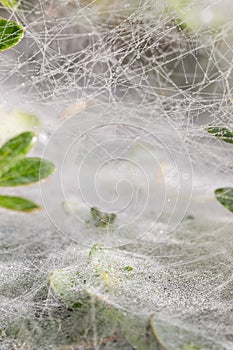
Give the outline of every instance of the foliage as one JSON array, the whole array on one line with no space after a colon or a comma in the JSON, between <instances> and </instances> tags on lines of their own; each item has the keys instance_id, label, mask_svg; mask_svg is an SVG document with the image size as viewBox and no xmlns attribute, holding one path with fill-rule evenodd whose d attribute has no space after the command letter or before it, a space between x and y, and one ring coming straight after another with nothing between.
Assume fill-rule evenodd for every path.
<instances>
[{"instance_id":1,"label":"foliage","mask_svg":"<svg viewBox=\"0 0 233 350\"><path fill-rule=\"evenodd\" d=\"M9 187L23 185L27 185L39 181L48 177L54 171L54 165L49 161L39 158L25 158L26 154L32 149L36 141L36 135L32 132L24 132L6 142L0 149L0 187ZM9 209L26 212L34 210L39 208L39 206L31 201L20 197L2 195L0 198L0 206Z\"/></svg>"},{"instance_id":2,"label":"foliage","mask_svg":"<svg viewBox=\"0 0 233 350\"><path fill-rule=\"evenodd\" d=\"M232 212L233 212L233 187L227 187L225 188L219 188L215 190L215 195L218 201L227 209ZM207 128L207 131L211 134L223 141L229 143L233 143L233 131L225 127L220 127L212 126Z\"/></svg>"},{"instance_id":3,"label":"foliage","mask_svg":"<svg viewBox=\"0 0 233 350\"><path fill-rule=\"evenodd\" d=\"M117 338L124 338L134 349L141 350L175 350L179 349L192 350L199 350L201 347L194 345L194 341L200 343L204 343L204 339L198 338L191 332L186 331L179 327L168 323L162 319L156 314L152 314L149 318L134 314L133 315L119 305L115 304L111 301L111 297L116 293L127 294L126 287L128 278L121 266L117 266L116 260L114 266L115 280L111 287L106 289L105 281L100 274L95 273L99 269L107 273L110 267L110 263L115 260L112 252L108 251L104 246L96 244L91 249L87 259L84 263L82 271L77 271L70 269L55 270L50 276L49 282L52 293L57 298L69 308L77 312L77 317L82 318L82 322L76 334L75 342L79 343L81 338L82 330L88 332L89 324L89 314L94 307L95 313L97 338L101 337L110 341L117 331ZM90 255L93 259L90 262ZM131 268L126 270L131 271Z\"/></svg>"},{"instance_id":4,"label":"foliage","mask_svg":"<svg viewBox=\"0 0 233 350\"><path fill-rule=\"evenodd\" d=\"M8 196L0 195L0 206L1 206L8 209L20 211L29 212L34 210L39 209L39 206L33 202L24 198L12 196Z\"/></svg>"},{"instance_id":5,"label":"foliage","mask_svg":"<svg viewBox=\"0 0 233 350\"><path fill-rule=\"evenodd\" d=\"M226 187L224 188L219 188L215 190L215 195L218 201L227 209L232 212L233 212L233 187Z\"/></svg>"},{"instance_id":6,"label":"foliage","mask_svg":"<svg viewBox=\"0 0 233 350\"><path fill-rule=\"evenodd\" d=\"M22 39L24 35L24 31L22 27L18 24L16 22L4 19L0 19L0 51L3 51L8 49L16 45Z\"/></svg>"},{"instance_id":7,"label":"foliage","mask_svg":"<svg viewBox=\"0 0 233 350\"><path fill-rule=\"evenodd\" d=\"M211 126L207 128L207 131L214 136L219 139L228 143L233 143L233 131L225 127L221 127Z\"/></svg>"},{"instance_id":8,"label":"foliage","mask_svg":"<svg viewBox=\"0 0 233 350\"><path fill-rule=\"evenodd\" d=\"M18 0L0 0L0 4L1 3L7 8L11 8L15 7L18 3Z\"/></svg>"},{"instance_id":9,"label":"foliage","mask_svg":"<svg viewBox=\"0 0 233 350\"><path fill-rule=\"evenodd\" d=\"M91 213L94 226L104 228L109 226L113 224L116 219L116 214L112 213L105 213L101 212L98 208L94 207L91 208Z\"/></svg>"}]
</instances>

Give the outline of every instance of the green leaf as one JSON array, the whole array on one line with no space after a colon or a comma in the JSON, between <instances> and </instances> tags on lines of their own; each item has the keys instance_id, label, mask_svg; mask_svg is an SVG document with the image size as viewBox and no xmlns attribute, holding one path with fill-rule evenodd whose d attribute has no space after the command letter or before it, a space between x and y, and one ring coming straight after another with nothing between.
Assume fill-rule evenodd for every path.
<instances>
[{"instance_id":1,"label":"green leaf","mask_svg":"<svg viewBox=\"0 0 233 350\"><path fill-rule=\"evenodd\" d=\"M184 350L201 350L200 347L198 347L192 342L188 344L184 347Z\"/></svg>"},{"instance_id":2,"label":"green leaf","mask_svg":"<svg viewBox=\"0 0 233 350\"><path fill-rule=\"evenodd\" d=\"M116 305L105 295L90 287L82 285L82 277L74 272L67 270L55 270L50 276L49 282L52 293L63 303L74 311L78 311L82 321L78 330L76 333L80 332L82 326L85 332L89 328L90 315L94 306L95 314L96 331L98 335L98 338L109 337L116 333L121 333L127 339L128 343L135 345L135 349L142 350L158 350L155 346L151 347L147 347L144 341L140 341L141 336L146 333L146 322L130 316L126 312ZM92 335L89 331L88 335L91 339Z\"/></svg>"},{"instance_id":3,"label":"green leaf","mask_svg":"<svg viewBox=\"0 0 233 350\"><path fill-rule=\"evenodd\" d=\"M0 0L0 4L1 3L7 8L11 8L15 7L18 3L18 0Z\"/></svg>"},{"instance_id":4,"label":"green leaf","mask_svg":"<svg viewBox=\"0 0 233 350\"><path fill-rule=\"evenodd\" d=\"M132 267L128 265L124 267L124 270L129 272L132 271L133 271L133 267Z\"/></svg>"},{"instance_id":5,"label":"green leaf","mask_svg":"<svg viewBox=\"0 0 233 350\"><path fill-rule=\"evenodd\" d=\"M0 186L5 187L10 186L14 186L25 185L40 181L41 180L48 177L54 170L54 166L52 162L39 158L23 158L18 161L5 173L1 174L0 179Z\"/></svg>"},{"instance_id":6,"label":"green leaf","mask_svg":"<svg viewBox=\"0 0 233 350\"><path fill-rule=\"evenodd\" d=\"M85 295L86 298L86 293L80 288L79 275L78 273L71 272L64 270L55 270L55 271L51 273L49 280L50 287L53 293L67 306L71 308L78 302L83 304L83 300L82 300Z\"/></svg>"},{"instance_id":7,"label":"green leaf","mask_svg":"<svg viewBox=\"0 0 233 350\"><path fill-rule=\"evenodd\" d=\"M113 224L116 219L116 214L112 213L107 213L101 212L98 208L94 207L93 207L89 210L91 210L91 213L94 225L97 227L105 228L106 227Z\"/></svg>"},{"instance_id":8,"label":"green leaf","mask_svg":"<svg viewBox=\"0 0 233 350\"><path fill-rule=\"evenodd\" d=\"M227 187L225 188L220 188L215 190L215 195L218 201L227 209L232 212L233 212L233 187Z\"/></svg>"},{"instance_id":9,"label":"green leaf","mask_svg":"<svg viewBox=\"0 0 233 350\"><path fill-rule=\"evenodd\" d=\"M34 145L36 141L36 137L34 133L32 132L25 132L11 139L4 144L0 149L0 161L7 157L16 157L20 158L25 155L31 150Z\"/></svg>"},{"instance_id":10,"label":"green leaf","mask_svg":"<svg viewBox=\"0 0 233 350\"><path fill-rule=\"evenodd\" d=\"M10 196L0 195L0 206L5 208L18 211L29 212L36 210L40 208L38 205L31 201L27 199L19 197Z\"/></svg>"},{"instance_id":11,"label":"green leaf","mask_svg":"<svg viewBox=\"0 0 233 350\"><path fill-rule=\"evenodd\" d=\"M187 326L183 325L181 321L178 319L167 318L167 316L160 313L156 314L152 314L150 318L150 327L153 333L160 345L162 350L209 350L214 348L211 340L208 340L204 337L195 329L187 325Z\"/></svg>"},{"instance_id":12,"label":"green leaf","mask_svg":"<svg viewBox=\"0 0 233 350\"><path fill-rule=\"evenodd\" d=\"M22 39L24 35L24 31L22 27L18 24L16 22L3 19L0 19L0 51L3 51L8 49L14 46Z\"/></svg>"},{"instance_id":13,"label":"green leaf","mask_svg":"<svg viewBox=\"0 0 233 350\"><path fill-rule=\"evenodd\" d=\"M4 144L0 149L0 174L1 174L7 171L10 167L10 166L21 158L22 158L31 150L34 145L36 141L36 137L34 133L32 132L25 132L11 139Z\"/></svg>"},{"instance_id":14,"label":"green leaf","mask_svg":"<svg viewBox=\"0 0 233 350\"><path fill-rule=\"evenodd\" d=\"M108 251L106 247L102 244L96 243L98 244L93 245L90 251L89 252L89 261L92 259L95 254L100 252L105 251L107 252Z\"/></svg>"},{"instance_id":15,"label":"green leaf","mask_svg":"<svg viewBox=\"0 0 233 350\"><path fill-rule=\"evenodd\" d=\"M132 345L133 349L142 350L170 350L162 344L158 338L153 333L147 319L138 314L130 314L128 313L122 317L121 322L121 327L124 335L128 342Z\"/></svg>"},{"instance_id":16,"label":"green leaf","mask_svg":"<svg viewBox=\"0 0 233 350\"><path fill-rule=\"evenodd\" d=\"M230 143L233 143L233 131L227 128L223 127L222 127L211 126L206 129L207 131L208 132L214 136L222 140L223 141Z\"/></svg>"}]
</instances>

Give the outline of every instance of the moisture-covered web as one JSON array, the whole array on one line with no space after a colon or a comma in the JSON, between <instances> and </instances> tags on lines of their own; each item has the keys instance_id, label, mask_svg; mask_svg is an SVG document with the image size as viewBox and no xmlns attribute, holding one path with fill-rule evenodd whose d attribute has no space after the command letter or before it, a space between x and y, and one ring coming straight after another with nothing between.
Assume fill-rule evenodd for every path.
<instances>
[{"instance_id":1,"label":"moisture-covered web","mask_svg":"<svg viewBox=\"0 0 233 350\"><path fill-rule=\"evenodd\" d=\"M45 213L35 214L25 218L18 214L5 212L1 214L0 272L0 346L1 350L20 349L135 349L128 339L114 323L109 339L105 333L106 325L101 317L95 313L95 305L88 309L84 318L65 305L54 293L49 286L49 275L58 269L82 273L81 288L90 288L92 295L106 297L109 303L130 315L136 320L148 320L152 312L159 315L156 326L163 337L169 328L166 341L172 350L219 349L232 349L233 343L232 332L232 215L215 200L213 193L216 187L232 186L232 148L206 133L205 126L209 124L232 127L232 89L233 75L232 35L233 15L226 16L224 25L202 24L192 31L173 7L163 1L123 1L113 2L102 1L22 0L19 8L12 10L0 9L1 17L14 19L25 27L25 37L20 44L0 55L0 85L2 110L9 112L14 109L26 111L39 115L43 121L40 141L47 140L59 123L71 117L78 118L82 111L99 104L116 105L125 123L133 121L128 106L132 105L134 109L147 110L150 117L140 112L138 125L145 124L148 129L154 114L154 128L165 121L179 136L188 153L193 170L191 203L187 206L187 215L174 232L167 234L165 222L157 222L150 233L128 245L110 250L112 256L103 257L103 270L113 274L118 289L101 290L102 285L88 269L87 259L89 251L61 234L49 223ZM219 11L218 2L200 1L190 1L190 8L196 4L201 6L200 13ZM81 222L77 230L87 236L89 227ZM149 215L140 219L149 225L153 218ZM141 227L135 225L133 233L137 239ZM133 273L122 272L126 266L133 266ZM130 129L124 128L125 137L132 137ZM85 216L88 221L90 213L86 208ZM230 5L222 0L222 8ZM105 120L115 122L112 115ZM95 141L102 145L102 136ZM85 330L78 326L82 321L85 326ZM189 201L182 192L184 201ZM31 194L37 194L34 187Z\"/></svg>"},{"instance_id":2,"label":"moisture-covered web","mask_svg":"<svg viewBox=\"0 0 233 350\"><path fill-rule=\"evenodd\" d=\"M219 124L231 122L232 98L232 36L231 32L232 20L231 16L224 16L226 23L220 26L205 26L193 31L184 31L182 25L177 25L175 11L168 10L169 6L163 1L122 2L119 6L114 3L110 5L103 2L73 1L23 1L20 8L10 12L8 16L21 22L26 30L26 36L23 42L10 51L1 55L1 70L2 100L12 104L18 98L17 103L29 104L32 110L34 103L54 105L51 113L63 112L68 107L71 114L81 109L80 104L96 101L112 102L117 101L148 105L159 111L161 118L167 118L176 128L185 130L185 137L188 143L193 142L201 136L199 125L211 122ZM212 4L207 1L206 5L202 4L202 13L206 9L215 12L219 11L218 2ZM219 7L224 9L223 14L227 13L228 1ZM201 148L198 153L199 161L203 153Z\"/></svg>"}]
</instances>

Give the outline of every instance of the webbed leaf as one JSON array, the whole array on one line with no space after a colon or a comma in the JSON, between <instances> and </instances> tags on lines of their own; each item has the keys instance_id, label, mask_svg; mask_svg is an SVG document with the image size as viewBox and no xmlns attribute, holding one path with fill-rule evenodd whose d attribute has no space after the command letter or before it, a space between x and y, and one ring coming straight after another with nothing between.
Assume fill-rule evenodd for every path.
<instances>
[{"instance_id":1,"label":"webbed leaf","mask_svg":"<svg viewBox=\"0 0 233 350\"><path fill-rule=\"evenodd\" d=\"M153 333L151 329L148 325L148 321L144 318L139 315L131 315L127 314L122 319L122 330L124 335L127 340L135 349L140 350L171 350L163 345L154 333Z\"/></svg>"},{"instance_id":2,"label":"webbed leaf","mask_svg":"<svg viewBox=\"0 0 233 350\"><path fill-rule=\"evenodd\" d=\"M133 267L128 265L124 267L124 270L129 272L133 271Z\"/></svg>"},{"instance_id":3,"label":"webbed leaf","mask_svg":"<svg viewBox=\"0 0 233 350\"><path fill-rule=\"evenodd\" d=\"M106 247L102 244L97 243L93 245L89 252L89 261L91 261L92 257L97 253L104 251L108 252L106 251L108 251Z\"/></svg>"},{"instance_id":4,"label":"webbed leaf","mask_svg":"<svg viewBox=\"0 0 233 350\"><path fill-rule=\"evenodd\" d=\"M212 134L212 135L221 140L228 143L233 143L233 131L225 127L224 127L211 126L206 129L208 133Z\"/></svg>"},{"instance_id":5,"label":"webbed leaf","mask_svg":"<svg viewBox=\"0 0 233 350\"><path fill-rule=\"evenodd\" d=\"M81 286L81 280L79 283L79 280L78 273L75 273L64 270L57 270L50 274L49 283L50 287L55 296L56 296L67 306L71 308L76 308L77 303L83 304L82 303L81 299L83 298Z\"/></svg>"},{"instance_id":6,"label":"webbed leaf","mask_svg":"<svg viewBox=\"0 0 233 350\"><path fill-rule=\"evenodd\" d=\"M31 201L27 199L19 197L11 196L0 195L0 206L5 208L8 209L25 212L30 212L34 210L36 210L40 208L38 205Z\"/></svg>"},{"instance_id":7,"label":"webbed leaf","mask_svg":"<svg viewBox=\"0 0 233 350\"><path fill-rule=\"evenodd\" d=\"M116 219L116 214L112 213L107 213L101 212L98 208L94 207L91 208L91 213L94 225L97 227L105 228L106 227L113 224Z\"/></svg>"},{"instance_id":8,"label":"webbed leaf","mask_svg":"<svg viewBox=\"0 0 233 350\"><path fill-rule=\"evenodd\" d=\"M227 187L225 188L220 188L215 190L215 195L217 200L227 209L232 212L233 212L233 187Z\"/></svg>"},{"instance_id":9,"label":"webbed leaf","mask_svg":"<svg viewBox=\"0 0 233 350\"><path fill-rule=\"evenodd\" d=\"M0 179L0 186L3 187L12 186L27 185L41 180L48 177L54 170L54 166L52 162L39 158L23 158L18 161L9 168L5 173L1 174Z\"/></svg>"},{"instance_id":10,"label":"webbed leaf","mask_svg":"<svg viewBox=\"0 0 233 350\"><path fill-rule=\"evenodd\" d=\"M110 336L116 332L120 333L123 338L137 350L168 350L162 346L154 335L151 330L148 330L148 322L147 315L143 316L135 314L132 315L120 305L116 305L112 300L113 295L121 290L121 293L128 293L124 289L124 283L125 267L118 267L114 264L114 271L111 271L111 252L102 245L96 243L90 251L87 261L86 269L82 268L82 271L78 272L73 269L69 269L57 270L52 273L49 281L51 290L56 297L69 308L80 311L80 315L92 313L93 303L95 307L96 322L98 331L106 337ZM104 272L109 276L106 284ZM126 265L128 272L132 269L130 265ZM103 323L103 319L105 324L104 330L102 329Z\"/></svg>"},{"instance_id":11,"label":"webbed leaf","mask_svg":"<svg viewBox=\"0 0 233 350\"><path fill-rule=\"evenodd\" d=\"M111 305L103 295L96 293L89 287L85 288L83 285L84 282L82 277L77 273L65 270L55 270L50 276L49 282L51 290L56 297L69 308L78 313L82 322L77 332L76 330L77 338L80 337L79 331L81 333L89 328L89 324L92 313L95 312L95 321L97 325L97 332L101 338L113 336L118 328L119 318L118 310L112 305ZM93 336L91 328L89 336L91 340Z\"/></svg>"},{"instance_id":12,"label":"webbed leaf","mask_svg":"<svg viewBox=\"0 0 233 350\"><path fill-rule=\"evenodd\" d=\"M14 46L22 39L24 35L24 31L22 27L14 21L10 21L5 19L0 19L0 51L3 51L8 49Z\"/></svg>"},{"instance_id":13,"label":"webbed leaf","mask_svg":"<svg viewBox=\"0 0 233 350\"><path fill-rule=\"evenodd\" d=\"M171 317L169 320L165 315L157 314L153 314L150 318L150 326L152 331L154 335L161 345L163 350L208 350L213 349L213 345L212 340L208 339L201 335L199 331L195 331L191 326L184 327L180 322L180 320L174 318L172 321Z\"/></svg>"},{"instance_id":14,"label":"webbed leaf","mask_svg":"<svg viewBox=\"0 0 233 350\"><path fill-rule=\"evenodd\" d=\"M147 331L147 323L145 319L135 315L129 315L129 313L121 309L120 306L115 305L108 300L107 294L103 294L93 290L88 286L85 288L82 284L82 279L80 275L67 270L55 270L50 276L50 287L55 296L57 297L68 307L78 311L82 320L82 327L84 324L84 319L88 320L94 306L96 328L101 336L108 337L119 332L127 341L130 344L137 350L167 350L160 346L152 333L148 334Z\"/></svg>"},{"instance_id":15,"label":"webbed leaf","mask_svg":"<svg viewBox=\"0 0 233 350\"><path fill-rule=\"evenodd\" d=\"M196 346L193 342L188 343L190 344L184 345L186 346L182 349L187 350L201 350L200 347Z\"/></svg>"}]
</instances>

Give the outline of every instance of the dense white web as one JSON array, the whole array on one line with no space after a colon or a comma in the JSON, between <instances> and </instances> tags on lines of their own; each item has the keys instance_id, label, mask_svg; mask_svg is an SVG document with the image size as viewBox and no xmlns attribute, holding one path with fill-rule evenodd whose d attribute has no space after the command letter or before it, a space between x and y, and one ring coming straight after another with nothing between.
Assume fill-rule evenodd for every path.
<instances>
[{"instance_id":1,"label":"dense white web","mask_svg":"<svg viewBox=\"0 0 233 350\"><path fill-rule=\"evenodd\" d=\"M73 211L83 210L85 219L73 230L78 230L79 239L75 242L51 225L45 212L34 214L30 217L8 212L1 212L0 246L0 350L23 349L77 349L104 349L147 350L144 345L135 345L131 335L123 334L116 323L107 326L96 302L96 295L130 317L131 328L137 330L138 324L147 323L152 313L159 315L155 322L156 329L169 350L232 349L233 344L232 293L232 215L215 200L213 192L219 186L232 186L232 148L206 132L205 126L212 125L233 127L232 110L232 87L233 77L232 32L233 18L228 1L187 1L187 8L192 9L199 22L195 30L188 28L192 12L182 19L182 12L171 6L174 1L106 1L22 0L19 7L11 10L0 7L1 16L21 23L25 29L25 37L18 45L0 55L0 93L1 113L10 113L17 109L38 115L43 120L39 136L38 154L55 129L55 136L64 133L64 141L59 147L66 145L76 131L74 124L80 129L79 120L92 115L87 109L100 105L106 107L105 125L116 121L116 110L122 122L144 127L156 136L165 124L179 136L178 144L168 143L168 151L175 154L186 150L193 168L192 195L182 192L181 197L186 207L179 225L173 233L167 233L164 217L157 221L150 233L137 241L143 223L149 228L154 220L154 211L140 218L141 222L128 232L130 239L119 238L119 247L109 250L110 257L103 254L100 269L117 287L106 291L96 276L96 267L88 265L88 254L90 249L79 245L80 237L88 237L94 233L85 222L91 219L89 208L71 205ZM74 311L59 298L49 285L49 277L52 271L63 270L72 274L81 273L78 292L88 289L92 296L88 310ZM132 128L114 126L106 135L101 123L96 119L95 124L102 128L98 133L88 133L89 139L83 141L81 157L89 152L96 157L92 141L102 148L105 141L120 139L119 148L124 146L121 136L132 141L132 150L127 142L127 158L139 162L134 156L141 138L132 140ZM51 178L48 183L50 194L47 210L51 218L58 215L54 208L60 207L68 223L70 219L53 187ZM176 189L176 183L165 164L161 175ZM224 23L208 22L211 17L223 11ZM98 230L98 243L108 239ZM112 186L106 171L103 181ZM128 276L124 269L128 266L134 269ZM32 187L31 194L39 197L36 187ZM56 149L56 143L47 155L51 156ZM144 133L143 145L150 141ZM120 209L116 220L123 220ZM67 175L68 186L73 177ZM29 193L25 188L21 193ZM69 124L70 116L74 123Z\"/></svg>"}]
</instances>

